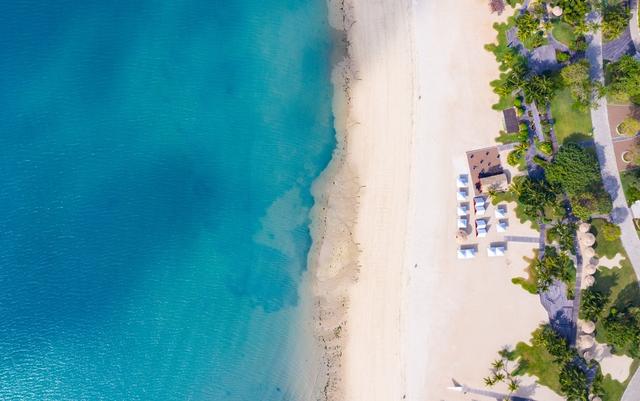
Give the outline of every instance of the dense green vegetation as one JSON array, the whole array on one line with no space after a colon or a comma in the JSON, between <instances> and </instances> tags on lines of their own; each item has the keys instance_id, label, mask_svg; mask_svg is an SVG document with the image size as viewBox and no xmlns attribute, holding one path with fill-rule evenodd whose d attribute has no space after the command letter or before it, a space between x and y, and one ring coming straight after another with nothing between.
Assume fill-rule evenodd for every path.
<instances>
[{"instance_id":1,"label":"dense green vegetation","mask_svg":"<svg viewBox=\"0 0 640 401\"><path fill-rule=\"evenodd\" d=\"M514 193L516 201L521 209L524 218L533 222L538 222L538 220L547 221L551 220L554 216L555 208L558 206L556 193L546 180L538 180L525 176L514 178L510 190Z\"/></svg>"},{"instance_id":2,"label":"dense green vegetation","mask_svg":"<svg viewBox=\"0 0 640 401\"><path fill-rule=\"evenodd\" d=\"M635 201L640 200L640 169L634 169L636 170L625 171L620 174L623 188L627 201L631 206Z\"/></svg>"},{"instance_id":3,"label":"dense green vegetation","mask_svg":"<svg viewBox=\"0 0 640 401\"><path fill-rule=\"evenodd\" d=\"M562 144L591 140L592 125L590 112L576 108L575 103L569 88L565 88L556 92L554 97L551 102L551 110L554 121L554 127L557 139Z\"/></svg>"},{"instance_id":4,"label":"dense green vegetation","mask_svg":"<svg viewBox=\"0 0 640 401\"><path fill-rule=\"evenodd\" d=\"M594 96L594 93L604 93L603 89L598 81L591 80L589 73L589 63L585 60L581 60L573 64L564 67L560 73L564 86L569 89L570 94L574 101L574 107L579 111L588 112L597 102L599 96Z\"/></svg>"},{"instance_id":5,"label":"dense green vegetation","mask_svg":"<svg viewBox=\"0 0 640 401\"><path fill-rule=\"evenodd\" d=\"M567 23L574 27L578 27L582 29L585 23L585 18L587 14L590 10L590 4L588 0L558 0L552 3L561 7L563 10L562 20Z\"/></svg>"},{"instance_id":6,"label":"dense green vegetation","mask_svg":"<svg viewBox=\"0 0 640 401\"><path fill-rule=\"evenodd\" d=\"M627 27L631 15L625 4L611 4L611 3L604 6L602 12L603 19L602 22L602 27L603 37L605 41L610 41L618 38Z\"/></svg>"},{"instance_id":7,"label":"dense green vegetation","mask_svg":"<svg viewBox=\"0 0 640 401\"><path fill-rule=\"evenodd\" d=\"M562 188L569 198L575 215L584 220L588 220L593 213L606 214L612 211L612 202L602 183L598 161L593 154L582 147L575 144L568 144L561 147L554 160L545 168L545 175L550 184Z\"/></svg>"},{"instance_id":8,"label":"dense green vegetation","mask_svg":"<svg viewBox=\"0 0 640 401\"><path fill-rule=\"evenodd\" d=\"M616 62L608 64L606 69L607 81L607 92L615 101L620 102L631 101L635 103L640 103L640 62L631 56L625 55Z\"/></svg>"},{"instance_id":9,"label":"dense green vegetation","mask_svg":"<svg viewBox=\"0 0 640 401\"><path fill-rule=\"evenodd\" d=\"M599 257L605 257L611 259L615 257L618 253L626 255L626 253L619 237L619 230L615 230L618 234L617 236L613 237L607 234L610 226L616 226L603 219L593 219L591 223L592 225L592 231L596 237L596 244L594 245L594 249Z\"/></svg>"},{"instance_id":10,"label":"dense green vegetation","mask_svg":"<svg viewBox=\"0 0 640 401\"><path fill-rule=\"evenodd\" d=\"M608 295L593 288L590 288L582 291L580 310L580 318L596 322L600 318L608 301Z\"/></svg>"},{"instance_id":11,"label":"dense green vegetation","mask_svg":"<svg viewBox=\"0 0 640 401\"><path fill-rule=\"evenodd\" d=\"M548 242L557 242L560 249L564 252L571 253L575 254L575 234L577 229L577 225L573 222L568 221L566 222L559 222L557 223L547 231L547 238Z\"/></svg>"},{"instance_id":12,"label":"dense green vegetation","mask_svg":"<svg viewBox=\"0 0 640 401\"><path fill-rule=\"evenodd\" d=\"M525 68L525 62L515 49L512 48L508 45L506 32L510 29L515 26L515 17L510 17L507 22L501 23L495 23L493 26L497 33L497 43L493 43L485 45L485 49L493 53L498 63L501 73L499 79L492 81L491 85L500 97L499 101L492 107L497 110L501 110L514 105L515 95L507 88L514 87L513 78L521 76Z\"/></svg>"},{"instance_id":13,"label":"dense green vegetation","mask_svg":"<svg viewBox=\"0 0 640 401\"><path fill-rule=\"evenodd\" d=\"M546 42L544 31L540 29L541 27L541 21L537 16L529 12L526 12L516 17L515 25L518 29L518 35L526 49L534 49L545 44Z\"/></svg>"},{"instance_id":14,"label":"dense green vegetation","mask_svg":"<svg viewBox=\"0 0 640 401\"><path fill-rule=\"evenodd\" d=\"M568 342L557 334L549 325L544 325L532 333L531 344L518 343L514 352L519 361L519 365L514 374L529 374L538 377L538 382L565 396L569 400L587 400L590 390L590 386L586 372L580 367L588 365L577 354L575 350L569 346Z\"/></svg>"},{"instance_id":15,"label":"dense green vegetation","mask_svg":"<svg viewBox=\"0 0 640 401\"><path fill-rule=\"evenodd\" d=\"M555 280L560 280L567 284L568 297L571 298L575 281L576 270L573 262L566 253L557 251L554 247L546 247L544 257L540 260L536 260L533 265L533 273L536 278L536 288L538 293L545 292Z\"/></svg>"}]
</instances>

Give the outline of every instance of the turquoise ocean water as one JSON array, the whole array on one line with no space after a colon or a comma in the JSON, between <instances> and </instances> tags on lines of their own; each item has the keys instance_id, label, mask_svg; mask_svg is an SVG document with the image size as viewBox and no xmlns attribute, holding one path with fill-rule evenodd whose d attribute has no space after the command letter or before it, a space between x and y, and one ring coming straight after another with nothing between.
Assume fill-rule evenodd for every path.
<instances>
[{"instance_id":1,"label":"turquoise ocean water","mask_svg":"<svg viewBox=\"0 0 640 401\"><path fill-rule=\"evenodd\" d=\"M0 400L183 400L292 401L290 368L296 323L300 317L300 286L309 246L308 212L312 203L309 186L329 161L334 142L331 111L330 60L331 43L325 0L19 0L2 2L0 16Z\"/></svg>"}]
</instances>

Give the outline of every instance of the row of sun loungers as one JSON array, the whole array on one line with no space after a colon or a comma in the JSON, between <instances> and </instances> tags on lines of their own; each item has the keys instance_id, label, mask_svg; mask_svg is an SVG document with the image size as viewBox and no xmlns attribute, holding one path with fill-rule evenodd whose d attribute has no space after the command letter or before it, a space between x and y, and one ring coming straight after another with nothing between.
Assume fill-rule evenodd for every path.
<instances>
[{"instance_id":1,"label":"row of sun loungers","mask_svg":"<svg viewBox=\"0 0 640 401\"><path fill-rule=\"evenodd\" d=\"M459 203L457 209L457 225L458 229L467 230L469 223L470 205L468 201L469 195L468 184L468 175L459 175L456 181L457 187L457 199ZM507 212L506 205L499 205L495 208L494 215L497 220L496 229L497 232L505 232L508 227ZM489 205L488 200L482 196L477 196L473 198L473 206L476 217L481 216L485 216ZM481 238L486 236L489 230L489 217L476 218L475 225L475 229L477 237ZM460 259L472 259L477 255L478 249L476 244L471 246L461 246L457 251L457 257ZM491 257L505 256L506 247L502 244L492 244L487 247L487 255Z\"/></svg>"},{"instance_id":2,"label":"row of sun loungers","mask_svg":"<svg viewBox=\"0 0 640 401\"><path fill-rule=\"evenodd\" d=\"M477 254L477 247L462 247L457 250L458 259L469 259L474 258ZM487 255L490 257L497 257L504 256L507 248L503 245L490 245L487 249Z\"/></svg>"}]
</instances>

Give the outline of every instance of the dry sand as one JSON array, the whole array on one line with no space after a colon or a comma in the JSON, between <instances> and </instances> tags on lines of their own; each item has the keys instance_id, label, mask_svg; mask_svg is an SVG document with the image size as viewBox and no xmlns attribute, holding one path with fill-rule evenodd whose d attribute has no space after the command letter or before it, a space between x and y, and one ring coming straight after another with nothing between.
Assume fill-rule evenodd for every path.
<instances>
[{"instance_id":1,"label":"dry sand","mask_svg":"<svg viewBox=\"0 0 640 401\"><path fill-rule=\"evenodd\" d=\"M348 59L333 72L337 91L334 105L339 144L331 164L313 189L316 202L312 231L314 243L309 260L316 300L315 330L324 353L325 374L316 383L316 399L348 401L437 400L468 400L472 398L447 390L452 378L474 387L483 388L482 380L499 349L526 339L546 315L536 298L510 282L510 278L523 274L524 257L532 254L530 245L510 245L507 258L488 259L483 248L475 260L459 262L455 255L455 177L465 163L458 162L466 150L491 145L500 128L500 115L490 109L495 99L488 82L499 74L493 57L482 46L496 38L491 26L496 17L489 14L486 0L445 1L427 0L329 0L332 25L347 32ZM511 226L520 233L535 235L528 227L518 226L512 217ZM531 389L528 393L547 400L560 399Z\"/></svg>"}]
</instances>

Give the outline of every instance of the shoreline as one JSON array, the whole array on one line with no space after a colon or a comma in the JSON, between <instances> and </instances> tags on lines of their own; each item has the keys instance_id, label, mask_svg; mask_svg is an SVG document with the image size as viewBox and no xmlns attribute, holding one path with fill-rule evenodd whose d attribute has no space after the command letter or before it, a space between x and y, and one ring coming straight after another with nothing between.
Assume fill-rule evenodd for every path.
<instances>
[{"instance_id":1,"label":"shoreline","mask_svg":"<svg viewBox=\"0 0 640 401\"><path fill-rule=\"evenodd\" d=\"M313 329L322 364L312 398L317 401L371 401L440 399L463 400L461 396L446 389L454 376L473 386L482 387L482 378L500 347L526 338L545 315L537 299L511 283L510 279L523 274L528 247L513 246L512 255L499 264L482 257L470 265L455 259L455 176L460 172L465 151L494 144L500 125L499 114L490 108L496 98L488 83L499 75L497 63L482 46L496 39L492 24L500 18L490 14L485 0L474 0L468 4L438 3L415 3L410 0L381 0L373 4L362 0L328 0L329 21L344 45L343 58L337 53L332 73L336 145L331 162L312 186L314 200L310 228L312 244L308 257L309 285L313 300ZM482 331L471 345L464 333ZM494 307L495 316L485 317L481 309ZM470 351L478 357L461 365L461 361ZM499 301L506 296L513 300L507 306Z\"/></svg>"},{"instance_id":2,"label":"shoreline","mask_svg":"<svg viewBox=\"0 0 640 401\"><path fill-rule=\"evenodd\" d=\"M352 22L348 9L349 5L345 0L327 0L328 19L334 34L334 49L332 53L332 63L331 80L333 88L332 107L336 137L336 145L329 164L313 184L311 191L315 202L310 214L311 218L310 231L312 242L308 255L309 286L313 304L311 309L314 340L319 350L320 367L312 396L313 400L332 401L343 401L342 365L345 340L348 332L347 313L349 302L348 292L351 285L357 281L359 250L353 236L353 229L357 220L360 186L356 173L347 162L351 91L350 84L355 77L352 68L348 32L348 27Z\"/></svg>"}]
</instances>

